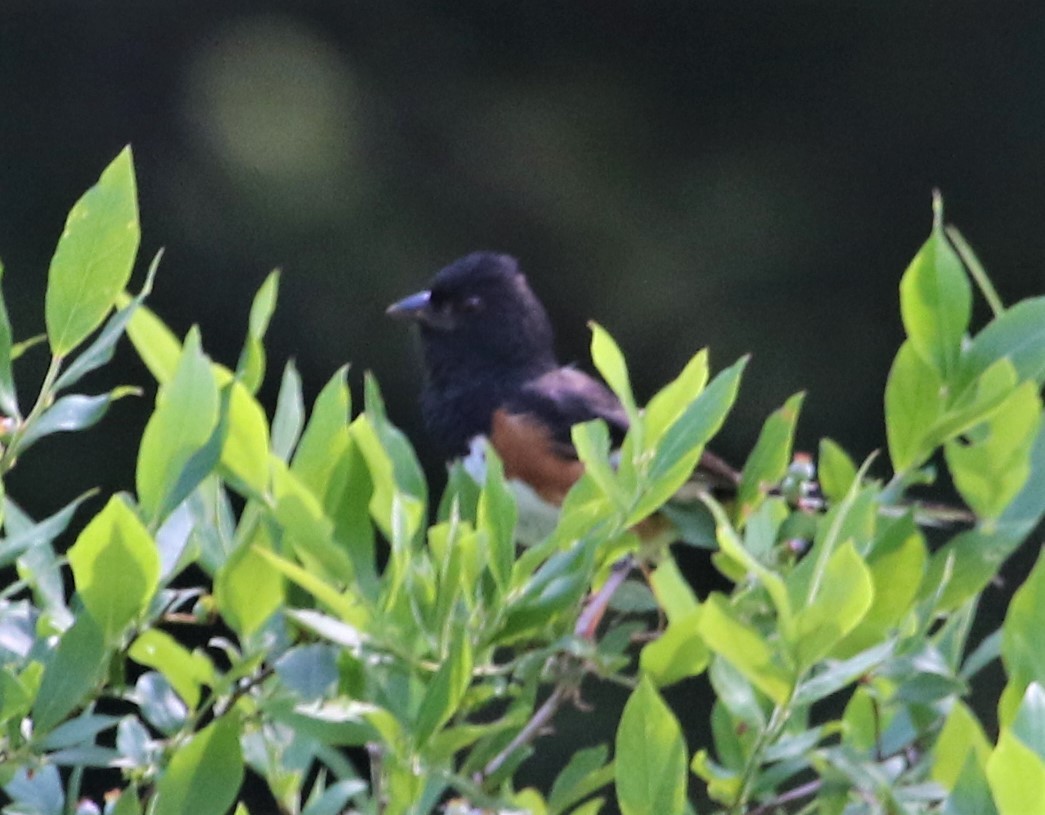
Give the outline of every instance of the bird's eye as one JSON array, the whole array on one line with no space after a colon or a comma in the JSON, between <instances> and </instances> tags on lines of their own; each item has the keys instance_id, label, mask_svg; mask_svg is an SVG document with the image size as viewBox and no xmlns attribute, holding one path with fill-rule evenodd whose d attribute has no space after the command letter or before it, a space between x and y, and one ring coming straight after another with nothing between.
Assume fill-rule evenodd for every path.
<instances>
[{"instance_id":1,"label":"bird's eye","mask_svg":"<svg viewBox=\"0 0 1045 815\"><path fill-rule=\"evenodd\" d=\"M477 295L473 295L464 300L461 305L461 311L465 313L477 313L483 310L484 306L484 302L482 298Z\"/></svg>"}]
</instances>

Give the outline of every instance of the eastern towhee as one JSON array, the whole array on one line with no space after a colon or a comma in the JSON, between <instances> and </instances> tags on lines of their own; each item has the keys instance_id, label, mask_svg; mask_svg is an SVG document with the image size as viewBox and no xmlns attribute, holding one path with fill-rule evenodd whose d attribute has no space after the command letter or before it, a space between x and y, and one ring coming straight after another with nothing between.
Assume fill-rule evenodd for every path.
<instances>
[{"instance_id":1,"label":"eastern towhee","mask_svg":"<svg viewBox=\"0 0 1045 815\"><path fill-rule=\"evenodd\" d=\"M544 502L557 507L584 470L571 443L571 426L594 419L604 419L615 445L620 445L628 428L628 417L615 395L600 382L576 368L560 365L555 355L552 328L546 311L531 289L515 258L504 254L476 251L440 269L427 289L400 300L386 310L390 316L415 321L420 327L425 377L422 395L423 420L434 442L448 458L475 459L482 451L481 439L486 438L502 460L506 477L524 484ZM697 468L703 480L727 491L738 483L739 474L715 455L705 452Z\"/></svg>"}]
</instances>

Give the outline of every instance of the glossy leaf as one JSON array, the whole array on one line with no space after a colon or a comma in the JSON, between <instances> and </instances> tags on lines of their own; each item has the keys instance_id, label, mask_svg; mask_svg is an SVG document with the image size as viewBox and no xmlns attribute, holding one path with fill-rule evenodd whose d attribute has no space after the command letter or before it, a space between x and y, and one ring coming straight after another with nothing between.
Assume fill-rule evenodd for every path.
<instances>
[{"instance_id":1,"label":"glossy leaf","mask_svg":"<svg viewBox=\"0 0 1045 815\"><path fill-rule=\"evenodd\" d=\"M25 432L18 438L17 449L22 453L42 438L58 432L70 432L84 430L93 426L103 418L112 402L127 396L140 395L140 390L132 387L119 387L108 393L92 396L72 394L58 398L54 404L26 426Z\"/></svg>"},{"instance_id":2,"label":"glossy leaf","mask_svg":"<svg viewBox=\"0 0 1045 815\"><path fill-rule=\"evenodd\" d=\"M65 531L71 521L74 514L81 504L94 494L93 490L80 496L53 515L42 521L35 523L29 523L23 527L16 527L12 522L10 508L6 513L8 517L6 528L9 533L7 537L0 539L0 565L6 565L30 549L49 544Z\"/></svg>"},{"instance_id":3,"label":"glossy leaf","mask_svg":"<svg viewBox=\"0 0 1045 815\"><path fill-rule=\"evenodd\" d=\"M1004 623L1001 648L1002 659L1017 696L1016 701L1024 694L1024 690L1031 681L1041 681L1045 676L1045 649L1041 649L1041 633L1045 628L1045 551L1042 551L1029 575L1013 595ZM1007 690L999 714L999 720L1004 725L1010 723L1015 713L1015 707L1011 701L1006 702L1011 693Z\"/></svg>"},{"instance_id":4,"label":"glossy leaf","mask_svg":"<svg viewBox=\"0 0 1045 815\"><path fill-rule=\"evenodd\" d=\"M675 379L651 398L644 411L644 419L646 431L646 444L652 446L656 444L667 430L699 395L706 385L709 376L708 349L703 349L691 358L682 371Z\"/></svg>"},{"instance_id":5,"label":"glossy leaf","mask_svg":"<svg viewBox=\"0 0 1045 815\"><path fill-rule=\"evenodd\" d=\"M518 513L514 497L504 478L502 465L498 456L491 446L487 445L485 453L486 467L486 477L479 499L477 511L477 528L486 534L490 571L502 592L506 592L510 580L516 545L515 532Z\"/></svg>"},{"instance_id":6,"label":"glossy leaf","mask_svg":"<svg viewBox=\"0 0 1045 815\"><path fill-rule=\"evenodd\" d=\"M162 385L166 384L174 375L178 365L182 350L181 344L175 335L153 311L143 305L134 311L127 328L127 333L139 356L157 382ZM130 298L122 295L119 301L122 308L130 302Z\"/></svg>"},{"instance_id":7,"label":"glossy leaf","mask_svg":"<svg viewBox=\"0 0 1045 815\"><path fill-rule=\"evenodd\" d=\"M286 364L284 370L271 427L271 442L272 452L284 462L289 462L299 440L304 426L305 414L301 377L292 361Z\"/></svg>"},{"instance_id":8,"label":"glossy leaf","mask_svg":"<svg viewBox=\"0 0 1045 815\"><path fill-rule=\"evenodd\" d=\"M107 651L103 632L92 616L84 614L78 617L72 626L62 636L55 651L45 666L39 689L31 711L36 734L46 733L62 721L65 716L81 705L89 693L101 680L107 667Z\"/></svg>"},{"instance_id":9,"label":"glossy leaf","mask_svg":"<svg viewBox=\"0 0 1045 815\"><path fill-rule=\"evenodd\" d=\"M956 441L948 443L945 449L947 463L959 493L976 514L985 518L997 518L1025 484L1030 474L1031 464L1030 457L1031 445L1041 426L1042 403L1035 383L1024 382L987 421L985 436L965 444Z\"/></svg>"},{"instance_id":10,"label":"glossy leaf","mask_svg":"<svg viewBox=\"0 0 1045 815\"><path fill-rule=\"evenodd\" d=\"M613 781L614 768L612 763L607 764L608 750L603 744L595 747L578 750L556 777L548 797L548 808L550 813L560 813L593 793L605 785Z\"/></svg>"},{"instance_id":11,"label":"glossy leaf","mask_svg":"<svg viewBox=\"0 0 1045 815\"><path fill-rule=\"evenodd\" d=\"M745 520L759 504L767 488L777 485L784 477L791 459L795 428L804 397L804 393L797 393L790 398L765 421L755 446L744 464L736 499L738 508L737 517Z\"/></svg>"},{"instance_id":12,"label":"glossy leaf","mask_svg":"<svg viewBox=\"0 0 1045 815\"><path fill-rule=\"evenodd\" d=\"M959 258L944 233L942 221L942 206L938 199L934 203L934 221L931 235L907 268L900 282L900 311L910 343L921 359L931 366L944 381L951 381L958 372L961 341L970 321L972 300L971 284Z\"/></svg>"},{"instance_id":13,"label":"glossy leaf","mask_svg":"<svg viewBox=\"0 0 1045 815\"><path fill-rule=\"evenodd\" d=\"M454 640L436 673L427 684L427 689L421 702L414 730L414 737L419 745L424 745L456 712L471 682L473 663L472 647L466 631L462 631Z\"/></svg>"},{"instance_id":14,"label":"glossy leaf","mask_svg":"<svg viewBox=\"0 0 1045 815\"><path fill-rule=\"evenodd\" d=\"M873 600L865 617L834 651L836 656L848 657L872 646L886 636L894 626L898 626L912 608L918 596L928 562L928 550L925 540L909 514L887 526L873 545L866 558L866 566L870 573L873 589Z\"/></svg>"},{"instance_id":15,"label":"glossy leaf","mask_svg":"<svg viewBox=\"0 0 1045 815\"><path fill-rule=\"evenodd\" d=\"M818 463L819 483L824 494L831 502L840 502L849 490L856 476L856 466L846 452L835 442L827 437L820 441Z\"/></svg>"},{"instance_id":16,"label":"glossy leaf","mask_svg":"<svg viewBox=\"0 0 1045 815\"><path fill-rule=\"evenodd\" d=\"M982 768L991 752L991 745L988 741L982 726L972 711L962 701L955 701L948 713L942 729L933 748L932 778L947 789L954 789L970 758Z\"/></svg>"},{"instance_id":17,"label":"glossy leaf","mask_svg":"<svg viewBox=\"0 0 1045 815\"><path fill-rule=\"evenodd\" d=\"M221 465L228 473L234 483L255 497L263 496L269 488L269 439L268 424L263 408L245 386L236 380L227 386L230 390L228 410L228 430L221 452Z\"/></svg>"},{"instance_id":18,"label":"glossy leaf","mask_svg":"<svg viewBox=\"0 0 1045 815\"><path fill-rule=\"evenodd\" d=\"M1013 363L1020 380L1031 380L1041 386L1045 380L1045 296L1039 296L1016 303L993 320L975 336L966 351L963 372L966 381L970 381L979 375L998 359L1007 358Z\"/></svg>"},{"instance_id":19,"label":"glossy leaf","mask_svg":"<svg viewBox=\"0 0 1045 815\"><path fill-rule=\"evenodd\" d=\"M251 395L255 394L264 379L266 360L263 339L275 307L279 280L279 271L275 270L268 275L256 294L251 307L248 326L248 334L237 367L236 376Z\"/></svg>"},{"instance_id":20,"label":"glossy leaf","mask_svg":"<svg viewBox=\"0 0 1045 815\"><path fill-rule=\"evenodd\" d=\"M700 610L696 609L688 614L671 622L658 638L644 646L640 655L640 669L659 687L669 685L686 678L699 675L707 667L710 655L697 626Z\"/></svg>"},{"instance_id":21,"label":"glossy leaf","mask_svg":"<svg viewBox=\"0 0 1045 815\"><path fill-rule=\"evenodd\" d=\"M112 360L117 343L127 329L131 319L144 300L151 292L163 251L161 249L154 257L141 290L133 299L121 294L117 299L119 310L111 316L102 330L89 346L72 361L55 382L54 389L59 392L73 385L87 374L107 364Z\"/></svg>"},{"instance_id":22,"label":"glossy leaf","mask_svg":"<svg viewBox=\"0 0 1045 815\"><path fill-rule=\"evenodd\" d=\"M158 629L148 629L139 635L128 650L128 655L139 664L156 669L163 675L192 711L200 702L201 686L215 684L215 669L209 658L201 651L190 652L169 634Z\"/></svg>"},{"instance_id":23,"label":"glossy leaf","mask_svg":"<svg viewBox=\"0 0 1045 815\"><path fill-rule=\"evenodd\" d=\"M235 716L224 716L197 733L172 756L169 764L156 785L156 799L151 809L152 815L180 815L191 812L195 815L223 815L235 800L243 780L244 768L239 739L239 724Z\"/></svg>"},{"instance_id":24,"label":"glossy leaf","mask_svg":"<svg viewBox=\"0 0 1045 815\"><path fill-rule=\"evenodd\" d=\"M647 486L628 519L628 525L637 523L669 499L690 477L700 458L704 445L721 427L736 397L740 378L747 362L746 357L719 373L664 433L657 446L647 474Z\"/></svg>"},{"instance_id":25,"label":"glossy leaf","mask_svg":"<svg viewBox=\"0 0 1045 815\"><path fill-rule=\"evenodd\" d=\"M98 182L79 199L70 212L49 269L45 312L47 331L53 355L64 356L78 345L103 321L130 277L140 238L136 186L131 151L127 146L102 173Z\"/></svg>"},{"instance_id":26,"label":"glossy leaf","mask_svg":"<svg viewBox=\"0 0 1045 815\"><path fill-rule=\"evenodd\" d=\"M157 520L174 507L169 505L179 479L193 455L206 445L219 419L219 393L209 361L200 348L198 332L194 329L188 336L176 369L168 384L162 386L157 394L156 407L144 431L139 451L136 473L136 484L143 511L151 520Z\"/></svg>"},{"instance_id":27,"label":"glossy leaf","mask_svg":"<svg viewBox=\"0 0 1045 815\"><path fill-rule=\"evenodd\" d=\"M318 494L322 494L337 456L347 443L348 426L351 401L346 379L347 367L342 367L327 381L314 402L311 414L302 434L292 461L291 470Z\"/></svg>"},{"instance_id":28,"label":"glossy leaf","mask_svg":"<svg viewBox=\"0 0 1045 815\"><path fill-rule=\"evenodd\" d=\"M819 590L806 607L799 610L795 617L795 641L791 643L800 669L806 669L829 654L838 643L863 620L871 607L874 592L871 573L851 543L846 543L834 550L826 564Z\"/></svg>"},{"instance_id":29,"label":"glossy leaf","mask_svg":"<svg viewBox=\"0 0 1045 815\"><path fill-rule=\"evenodd\" d=\"M930 437L930 432L943 410L943 382L938 374L919 354L909 339L900 347L888 376L885 393L885 414L888 449L895 472L906 472L920 465L932 452L937 443Z\"/></svg>"},{"instance_id":30,"label":"glossy leaf","mask_svg":"<svg viewBox=\"0 0 1045 815\"><path fill-rule=\"evenodd\" d=\"M632 423L638 421L638 411L632 391L626 364L620 348L607 331L595 322L589 322L589 327L592 331L591 350L592 361L603 378L623 405Z\"/></svg>"},{"instance_id":31,"label":"glossy leaf","mask_svg":"<svg viewBox=\"0 0 1045 815\"><path fill-rule=\"evenodd\" d=\"M615 774L617 799L623 815L681 815L686 811L687 767L687 751L680 727L674 715L648 679L642 678L626 704L617 730L615 752Z\"/></svg>"},{"instance_id":32,"label":"glossy leaf","mask_svg":"<svg viewBox=\"0 0 1045 815\"><path fill-rule=\"evenodd\" d=\"M280 571L258 553L254 546L263 545L259 542L252 545L245 545L236 549L215 575L214 586L215 601L224 618L241 637L248 637L266 622L285 602L284 578Z\"/></svg>"},{"instance_id":33,"label":"glossy leaf","mask_svg":"<svg viewBox=\"0 0 1045 815\"><path fill-rule=\"evenodd\" d=\"M160 562L155 543L142 523L121 498L114 495L100 513L85 527L68 553L77 591L86 609L99 627L106 641L115 641L122 633L148 606L159 584Z\"/></svg>"},{"instance_id":34,"label":"glossy leaf","mask_svg":"<svg viewBox=\"0 0 1045 815\"><path fill-rule=\"evenodd\" d=\"M747 678L751 683L777 703L783 704L791 692L795 680L790 672L782 666L777 655L759 632L738 617L721 594L713 593L705 603L698 621L699 631L709 648L727 660Z\"/></svg>"}]
</instances>

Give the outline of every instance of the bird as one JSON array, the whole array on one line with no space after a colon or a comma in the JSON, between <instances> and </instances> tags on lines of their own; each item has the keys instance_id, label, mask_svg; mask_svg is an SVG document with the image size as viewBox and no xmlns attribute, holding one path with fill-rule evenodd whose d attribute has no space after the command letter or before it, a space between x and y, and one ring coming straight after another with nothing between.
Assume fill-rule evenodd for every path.
<instances>
[{"instance_id":1,"label":"bird","mask_svg":"<svg viewBox=\"0 0 1045 815\"><path fill-rule=\"evenodd\" d=\"M519 530L519 537L540 537L554 522L559 505L585 470L571 442L571 426L594 419L604 420L614 447L621 445L629 426L628 414L608 386L575 366L561 365L556 354L553 329L547 311L532 289L515 256L479 250L451 262L436 273L427 288L394 302L385 310L389 316L419 325L424 377L421 393L422 419L434 446L448 459L463 459L466 470L481 482L484 468L483 452L487 443L496 451L520 505L520 522L528 513L534 531ZM740 475L715 454L705 451L696 470L716 489L735 490Z\"/></svg>"}]
</instances>

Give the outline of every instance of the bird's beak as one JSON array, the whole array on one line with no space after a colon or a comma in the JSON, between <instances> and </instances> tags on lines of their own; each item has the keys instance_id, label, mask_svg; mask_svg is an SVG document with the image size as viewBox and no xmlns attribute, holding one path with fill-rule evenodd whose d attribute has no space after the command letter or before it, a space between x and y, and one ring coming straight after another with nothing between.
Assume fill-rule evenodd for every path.
<instances>
[{"instance_id":1,"label":"bird's beak","mask_svg":"<svg viewBox=\"0 0 1045 815\"><path fill-rule=\"evenodd\" d=\"M426 290L408 296L390 305L386 310L386 314L396 319L418 321L424 321L425 317L428 312L430 300L430 292Z\"/></svg>"}]
</instances>

